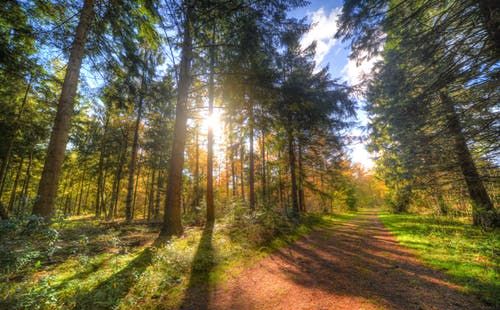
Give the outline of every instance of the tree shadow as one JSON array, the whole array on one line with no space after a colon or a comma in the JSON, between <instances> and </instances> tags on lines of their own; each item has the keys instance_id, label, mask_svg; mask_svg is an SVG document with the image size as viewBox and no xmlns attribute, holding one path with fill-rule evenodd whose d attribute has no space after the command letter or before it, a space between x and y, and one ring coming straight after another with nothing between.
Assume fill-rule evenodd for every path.
<instances>
[{"instance_id":1,"label":"tree shadow","mask_svg":"<svg viewBox=\"0 0 500 310\"><path fill-rule=\"evenodd\" d=\"M488 309L490 305L479 302L472 296L467 296L458 288L449 282L450 277L437 270L427 267L419 262L408 252L394 243L386 243L384 239L389 237L390 233L385 230L380 231L380 227L370 226L368 221L358 221L359 229L355 230L344 227L338 227L335 231L335 237L327 241L318 234L312 235L304 242L296 243L286 251L278 251L275 255L285 262L284 266L294 266L293 268L287 267L282 267L283 274L296 283L302 286L323 290L329 293L341 296L357 296L380 302L383 307L389 309L410 309L431 308L435 307L439 309ZM484 284L484 289L489 292L498 291L497 284ZM456 279L460 284L474 281L474 277L462 276L466 279Z\"/></svg>"},{"instance_id":2,"label":"tree shadow","mask_svg":"<svg viewBox=\"0 0 500 310\"><path fill-rule=\"evenodd\" d=\"M158 238L153 245L145 249L125 267L105 280L88 292L83 292L75 297L76 302L75 309L114 309L126 295L139 279L141 275L152 262L154 249L164 241Z\"/></svg>"},{"instance_id":3,"label":"tree shadow","mask_svg":"<svg viewBox=\"0 0 500 310\"><path fill-rule=\"evenodd\" d=\"M208 222L203 230L201 238L192 263L190 278L184 297L181 304L180 309L207 309L210 301L210 273L213 269L215 265L215 255L212 243L214 223Z\"/></svg>"}]
</instances>

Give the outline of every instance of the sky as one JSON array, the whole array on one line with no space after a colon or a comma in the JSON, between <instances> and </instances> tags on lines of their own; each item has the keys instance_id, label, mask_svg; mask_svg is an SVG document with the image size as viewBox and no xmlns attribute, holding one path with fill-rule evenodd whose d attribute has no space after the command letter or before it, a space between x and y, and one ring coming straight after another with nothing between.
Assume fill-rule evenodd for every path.
<instances>
[{"instance_id":1,"label":"sky","mask_svg":"<svg viewBox=\"0 0 500 310\"><path fill-rule=\"evenodd\" d=\"M369 73L376 59L361 63L358 67L355 61L349 59L350 50L347 44L333 38L337 30L337 19L341 11L342 1L336 0L310 0L310 5L296 9L291 12L291 16L298 18L306 17L313 25L312 29L302 38L301 44L305 47L316 40L317 44L316 57L316 62L319 67L329 66L330 75L334 78L338 78L352 85L359 83L362 79L363 74ZM357 112L357 125L350 130L350 135L354 138L348 146L348 152L353 162L362 164L367 169L372 168L374 164L369 153L366 149L365 144L360 138L365 133L363 128L367 123L367 116L360 106L362 106L362 98L358 98L359 102Z\"/></svg>"}]
</instances>

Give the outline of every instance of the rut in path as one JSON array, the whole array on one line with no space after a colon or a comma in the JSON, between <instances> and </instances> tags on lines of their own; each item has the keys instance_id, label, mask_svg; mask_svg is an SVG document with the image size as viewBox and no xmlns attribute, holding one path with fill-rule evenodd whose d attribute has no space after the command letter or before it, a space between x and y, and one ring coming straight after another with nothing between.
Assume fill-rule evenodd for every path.
<instances>
[{"instance_id":1,"label":"rut in path","mask_svg":"<svg viewBox=\"0 0 500 310\"><path fill-rule=\"evenodd\" d=\"M394 237L383 227L374 210L364 210L354 219L344 223L321 228L300 241L262 260L214 290L197 287L191 289L183 304L182 309L353 309L489 309L475 297L461 293L460 288L450 283L442 273L422 265L410 251L398 244Z\"/></svg>"}]
</instances>

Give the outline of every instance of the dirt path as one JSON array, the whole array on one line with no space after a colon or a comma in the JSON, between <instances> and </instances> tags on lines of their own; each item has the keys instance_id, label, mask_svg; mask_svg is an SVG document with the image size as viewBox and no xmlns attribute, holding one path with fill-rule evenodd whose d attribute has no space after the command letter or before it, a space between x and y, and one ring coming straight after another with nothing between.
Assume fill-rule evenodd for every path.
<instances>
[{"instance_id":1,"label":"dirt path","mask_svg":"<svg viewBox=\"0 0 500 310\"><path fill-rule=\"evenodd\" d=\"M332 227L323 227L302 240L262 260L208 295L209 305L193 303L184 308L203 309L357 309L487 309L475 297L462 294L457 287L449 283L442 273L423 266L410 251L399 245L378 219L375 211L362 211L354 220Z\"/></svg>"}]
</instances>

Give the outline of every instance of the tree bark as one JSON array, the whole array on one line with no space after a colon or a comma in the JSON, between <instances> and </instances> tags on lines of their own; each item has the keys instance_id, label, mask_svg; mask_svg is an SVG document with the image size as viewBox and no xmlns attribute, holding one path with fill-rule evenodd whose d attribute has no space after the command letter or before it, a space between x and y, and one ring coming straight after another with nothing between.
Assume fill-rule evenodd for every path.
<instances>
[{"instance_id":1,"label":"tree bark","mask_svg":"<svg viewBox=\"0 0 500 310\"><path fill-rule=\"evenodd\" d=\"M278 149L278 193L278 199L280 207L286 209L284 202L283 195L283 187L282 174L280 162L281 162L281 151L282 150Z\"/></svg>"},{"instance_id":2,"label":"tree bark","mask_svg":"<svg viewBox=\"0 0 500 310\"><path fill-rule=\"evenodd\" d=\"M48 147L44 166L38 190L38 195L33 210L33 214L51 219L54 214L54 205L60 174L69 133L71 117L73 113L74 98L76 94L82 61L84 54L87 34L94 15L94 0L85 0L82 8L78 25L76 29L75 38L72 45L69 59L60 97L55 119Z\"/></svg>"},{"instance_id":3,"label":"tree bark","mask_svg":"<svg viewBox=\"0 0 500 310\"><path fill-rule=\"evenodd\" d=\"M31 178L31 172L33 161L33 149L30 150L30 151L27 169L26 172L26 176L24 182L22 191L22 195L23 199L20 206L20 211L19 213L23 214L26 207L29 195L29 186Z\"/></svg>"},{"instance_id":4,"label":"tree bark","mask_svg":"<svg viewBox=\"0 0 500 310\"><path fill-rule=\"evenodd\" d=\"M11 138L10 136L7 149L6 151L0 167L0 199L3 193L5 182L5 178L12 151L14 145L15 137L21 125L21 118L26 106L27 102L28 95L31 88L32 81L32 77L30 77L28 84L26 88L19 112L16 116L14 122L14 127ZM0 208L2 208L1 205L0 203Z\"/></svg>"},{"instance_id":5,"label":"tree bark","mask_svg":"<svg viewBox=\"0 0 500 310\"><path fill-rule=\"evenodd\" d=\"M126 219L127 222L131 222L133 218L132 208L134 187L134 180L137 157L138 148L139 130L142 114L142 107L143 105L142 98L140 98L137 111L137 116L134 128L134 134L132 147L130 160L129 165L129 170L127 191L125 211Z\"/></svg>"},{"instance_id":6,"label":"tree bark","mask_svg":"<svg viewBox=\"0 0 500 310\"><path fill-rule=\"evenodd\" d=\"M243 137L242 137L240 145L240 168L240 182L241 190L242 200L245 201L245 195L244 176L244 152L245 150L244 141Z\"/></svg>"},{"instance_id":7,"label":"tree bark","mask_svg":"<svg viewBox=\"0 0 500 310\"><path fill-rule=\"evenodd\" d=\"M479 225L488 227L498 225L496 217L497 217L495 210L488 194L481 179L467 145L465 137L462 130L462 126L452 101L448 94L441 92L440 97L446 115L447 126L453 140L454 151L457 158L466 183L470 198L472 200L473 214L473 221L474 225Z\"/></svg>"},{"instance_id":8,"label":"tree bark","mask_svg":"<svg viewBox=\"0 0 500 310\"><path fill-rule=\"evenodd\" d=\"M147 213L148 207L147 209L148 204L149 192L150 188L149 187L151 174L154 172L150 171L152 172L147 173L145 184L146 191L144 196L143 209L143 219L145 220L147 217Z\"/></svg>"},{"instance_id":9,"label":"tree bark","mask_svg":"<svg viewBox=\"0 0 500 310\"><path fill-rule=\"evenodd\" d=\"M137 168L136 178L135 183L133 196L132 207L132 218L134 218L136 209L136 204L138 189L139 182L141 170L141 166L140 164L142 156L140 156Z\"/></svg>"},{"instance_id":10,"label":"tree bark","mask_svg":"<svg viewBox=\"0 0 500 310\"><path fill-rule=\"evenodd\" d=\"M266 167L266 162L265 141L265 132L266 131L262 130L261 143L261 156L262 168L261 166L262 172L261 184L262 190L262 199L264 203L267 203L267 192L266 188L267 184L266 175L267 174Z\"/></svg>"},{"instance_id":11,"label":"tree bark","mask_svg":"<svg viewBox=\"0 0 500 310\"><path fill-rule=\"evenodd\" d=\"M301 212L305 212L305 198L303 185L304 183L304 172L302 162L302 148L301 143L299 138L298 147L298 161L299 177L299 181L298 185L299 189L299 209Z\"/></svg>"},{"instance_id":12,"label":"tree bark","mask_svg":"<svg viewBox=\"0 0 500 310\"><path fill-rule=\"evenodd\" d=\"M147 221L150 222L152 217L154 204L155 190L155 183L156 171L153 167L153 171L151 180L151 184L150 188L148 204Z\"/></svg>"},{"instance_id":13,"label":"tree bark","mask_svg":"<svg viewBox=\"0 0 500 310\"><path fill-rule=\"evenodd\" d=\"M98 167L98 174L97 187L95 203L95 217L100 218L103 206L102 207L103 202L104 182L104 156L106 148L106 140L105 140L108 127L109 123L109 110L107 110L105 116L105 120L103 134L102 139L100 145L100 151Z\"/></svg>"},{"instance_id":14,"label":"tree bark","mask_svg":"<svg viewBox=\"0 0 500 310\"><path fill-rule=\"evenodd\" d=\"M231 175L232 193L232 198L236 197L237 190L236 177L235 156L235 148L233 138L233 129L231 120L230 119L229 128L229 134L230 154Z\"/></svg>"},{"instance_id":15,"label":"tree bark","mask_svg":"<svg viewBox=\"0 0 500 310\"><path fill-rule=\"evenodd\" d=\"M188 112L187 110L188 96L191 83L192 49L192 13L193 9L191 1L184 1L185 8L184 21L184 30L182 46L176 110L176 117L174 126L172 150L168 174L167 197L165 204L164 221L161 232L163 237L182 234L183 230L181 219L182 178L184 162L184 152L185 148Z\"/></svg>"},{"instance_id":16,"label":"tree bark","mask_svg":"<svg viewBox=\"0 0 500 310\"><path fill-rule=\"evenodd\" d=\"M128 145L128 136L126 133L123 138L125 140L125 144L122 148L119 159L118 166L116 169L115 176L113 183L112 190L113 190L111 202L111 206L106 220L112 220L117 216L118 202L119 201L120 185L122 179L123 167L125 165L125 161Z\"/></svg>"},{"instance_id":17,"label":"tree bark","mask_svg":"<svg viewBox=\"0 0 500 310\"><path fill-rule=\"evenodd\" d=\"M207 187L206 198L207 208L206 219L208 223L213 223L215 219L214 197L213 188L213 142L214 144L213 129L210 123L208 127L207 148ZM209 98L208 103L209 114L209 118L212 117L213 113L214 95L215 97L214 88L214 77L215 55L215 51L213 45L210 49L210 68L209 79L208 94Z\"/></svg>"},{"instance_id":18,"label":"tree bark","mask_svg":"<svg viewBox=\"0 0 500 310\"><path fill-rule=\"evenodd\" d=\"M14 204L16 199L17 191L17 187L19 179L21 174L22 168L24 161L24 157L22 157L17 170L13 185L11 192L8 208L9 212L12 213L13 211Z\"/></svg>"},{"instance_id":19,"label":"tree bark","mask_svg":"<svg viewBox=\"0 0 500 310\"><path fill-rule=\"evenodd\" d=\"M84 182L86 174L87 166L85 163L84 168L84 172L83 170L81 181L79 195L77 206L77 215L79 216L81 213L81 206L83 194L84 188Z\"/></svg>"},{"instance_id":20,"label":"tree bark","mask_svg":"<svg viewBox=\"0 0 500 310\"><path fill-rule=\"evenodd\" d=\"M157 180L157 184L156 199L155 206L153 210L153 218L155 221L159 219L159 214L161 199L161 192L164 185L164 176L161 170L160 170L158 174Z\"/></svg>"},{"instance_id":21,"label":"tree bark","mask_svg":"<svg viewBox=\"0 0 500 310\"><path fill-rule=\"evenodd\" d=\"M195 159L194 188L194 198L192 204L192 208L193 212L197 212L197 208L199 207L200 203L200 187L199 158L199 129L197 126L195 129Z\"/></svg>"},{"instance_id":22,"label":"tree bark","mask_svg":"<svg viewBox=\"0 0 500 310\"><path fill-rule=\"evenodd\" d=\"M101 200L103 188L103 153L101 149L98 167L98 172L97 189L95 199L95 216L96 218L100 218L101 212Z\"/></svg>"},{"instance_id":23,"label":"tree bark","mask_svg":"<svg viewBox=\"0 0 500 310\"><path fill-rule=\"evenodd\" d=\"M251 210L255 210L255 190L254 188L255 184L254 180L255 176L254 157L254 147L253 143L254 137L254 117L253 104L254 103L250 102L249 107L249 205Z\"/></svg>"},{"instance_id":24,"label":"tree bark","mask_svg":"<svg viewBox=\"0 0 500 310\"><path fill-rule=\"evenodd\" d=\"M88 198L90 191L91 184L88 184L85 191L85 197L83 201L83 206L85 207L87 206Z\"/></svg>"},{"instance_id":25,"label":"tree bark","mask_svg":"<svg viewBox=\"0 0 500 310\"><path fill-rule=\"evenodd\" d=\"M299 217L299 209L297 193L297 185L296 174L295 169L296 171L295 165L296 165L295 161L294 140L292 132L288 131L288 156L290 172L291 184L292 211L292 215L295 217Z\"/></svg>"}]
</instances>

